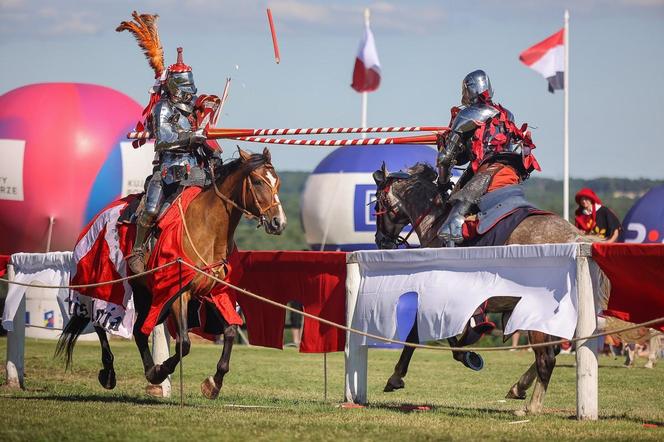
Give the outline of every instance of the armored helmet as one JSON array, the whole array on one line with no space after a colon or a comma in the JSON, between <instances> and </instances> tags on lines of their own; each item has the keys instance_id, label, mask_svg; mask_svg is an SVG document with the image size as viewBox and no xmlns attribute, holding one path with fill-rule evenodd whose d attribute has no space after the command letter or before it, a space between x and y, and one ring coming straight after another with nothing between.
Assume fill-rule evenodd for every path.
<instances>
[{"instance_id":1,"label":"armored helmet","mask_svg":"<svg viewBox=\"0 0 664 442\"><path fill-rule=\"evenodd\" d=\"M493 95L493 90L488 75L482 70L475 70L464 77L462 84L462 104L468 106L477 102L481 97L485 99L491 99Z\"/></svg>"},{"instance_id":2,"label":"armored helmet","mask_svg":"<svg viewBox=\"0 0 664 442\"><path fill-rule=\"evenodd\" d=\"M178 54L176 63L168 67L166 78L166 87L171 97L178 101L183 101L188 102L195 96L197 89L194 83L192 68L183 62L183 50L180 46L177 50Z\"/></svg>"}]
</instances>

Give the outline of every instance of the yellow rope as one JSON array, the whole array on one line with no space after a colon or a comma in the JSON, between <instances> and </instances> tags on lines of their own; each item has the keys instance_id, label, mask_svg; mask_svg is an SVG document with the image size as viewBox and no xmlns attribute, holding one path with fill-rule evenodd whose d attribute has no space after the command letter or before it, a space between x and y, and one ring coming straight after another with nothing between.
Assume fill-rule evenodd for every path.
<instances>
[{"instance_id":1,"label":"yellow rope","mask_svg":"<svg viewBox=\"0 0 664 442\"><path fill-rule=\"evenodd\" d=\"M664 317L621 329L596 334L585 337L580 337L569 339L563 339L544 343L534 344L520 345L508 347L463 347L457 348L427 345L410 343L380 336L354 329L350 327L333 322L263 297L241 288L211 275L185 262L182 263L195 271L250 297L291 312L296 313L309 318L345 331L388 343L397 344L414 348L459 352L474 351L504 351L514 349L521 349L545 347L557 345L567 342L577 342L626 331L638 328L653 325L664 322Z\"/></svg>"},{"instance_id":2,"label":"yellow rope","mask_svg":"<svg viewBox=\"0 0 664 442\"><path fill-rule=\"evenodd\" d=\"M176 260L154 268L150 270L118 279L89 284L69 285L62 286L46 285L22 283L19 282L0 279L0 281L10 284L27 287L54 289L76 289L97 287L107 285L119 283L141 277L145 275L154 273L163 269L171 266L179 262L179 260Z\"/></svg>"},{"instance_id":3,"label":"yellow rope","mask_svg":"<svg viewBox=\"0 0 664 442\"><path fill-rule=\"evenodd\" d=\"M185 218L185 217L181 203L181 198L178 198L177 202L179 210L186 236L193 250L197 256L206 267L209 267L209 265L205 259L201 255L194 244L191 238Z\"/></svg>"}]
</instances>

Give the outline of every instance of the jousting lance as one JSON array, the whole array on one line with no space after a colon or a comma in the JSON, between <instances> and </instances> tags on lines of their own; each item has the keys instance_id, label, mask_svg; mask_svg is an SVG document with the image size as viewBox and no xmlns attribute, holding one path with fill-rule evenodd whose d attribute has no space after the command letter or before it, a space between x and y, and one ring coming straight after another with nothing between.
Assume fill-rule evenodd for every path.
<instances>
[{"instance_id":1,"label":"jousting lance","mask_svg":"<svg viewBox=\"0 0 664 442\"><path fill-rule=\"evenodd\" d=\"M336 146L399 144L436 144L438 133L445 132L450 128L443 126L390 126L386 127L371 127L367 128L349 127L323 128L281 128L275 129L223 128L209 128L206 133L207 139L234 139L241 141L261 143L306 146ZM402 137L334 140L325 140L321 139L315 140L280 138L271 138L265 136L273 136L334 135L364 133L402 133L405 132L433 132L425 135ZM153 138L149 130L140 132L131 132L126 136L130 139L148 139Z\"/></svg>"},{"instance_id":2,"label":"jousting lance","mask_svg":"<svg viewBox=\"0 0 664 442\"><path fill-rule=\"evenodd\" d=\"M272 14L270 8L267 8L267 15L273 44L275 60L278 65L280 62L280 55L278 43L274 24Z\"/></svg>"}]
</instances>

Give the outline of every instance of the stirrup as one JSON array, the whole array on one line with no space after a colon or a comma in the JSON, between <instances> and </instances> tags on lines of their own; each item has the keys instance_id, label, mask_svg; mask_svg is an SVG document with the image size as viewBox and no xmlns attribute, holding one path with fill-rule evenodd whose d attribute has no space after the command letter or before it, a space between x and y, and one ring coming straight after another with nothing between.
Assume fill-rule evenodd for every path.
<instances>
[{"instance_id":1,"label":"stirrup","mask_svg":"<svg viewBox=\"0 0 664 442\"><path fill-rule=\"evenodd\" d=\"M135 274L143 273L146 269L146 251L142 248L137 249L133 249L131 254L126 257L127 264L131 271Z\"/></svg>"}]
</instances>

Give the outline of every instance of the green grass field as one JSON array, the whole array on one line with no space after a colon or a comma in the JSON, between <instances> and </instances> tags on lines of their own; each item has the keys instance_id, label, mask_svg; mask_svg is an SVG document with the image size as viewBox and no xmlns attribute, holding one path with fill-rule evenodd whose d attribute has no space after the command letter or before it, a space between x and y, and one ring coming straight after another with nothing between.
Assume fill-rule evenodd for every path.
<instances>
[{"instance_id":1,"label":"green grass field","mask_svg":"<svg viewBox=\"0 0 664 442\"><path fill-rule=\"evenodd\" d=\"M328 398L324 399L322 355L300 354L293 349L282 351L238 346L234 349L231 368L219 398L215 401L204 400L199 391L200 382L213 371L222 347L209 344L194 343L191 354L184 360L185 408L180 407L176 377L173 398L163 400L148 398L143 392L146 384L137 352L132 342L112 340L119 383L110 393L99 386L96 379L100 365L98 343L79 343L75 352L73 372L64 372L62 361L53 361L54 342L28 340L26 352L26 391L18 392L0 389L0 441L25 440L189 440L239 441L278 440L478 440L482 438L493 440L664 440L664 364L649 370L641 368L646 360L640 359L638 368L624 369L620 361L605 356L600 358L600 420L596 422L575 421L575 372L573 355L561 355L547 395L544 415L519 417L513 415L524 403L503 400L506 391L532 361L532 352L485 353L485 369L475 374L452 360L447 352L417 351L403 390L387 394L381 390L399 354L394 350L373 350L369 351L369 406L363 409L339 409L343 394L343 353L328 354ZM430 406L430 411L406 411L400 407L406 404ZM0 355L6 353L6 338L0 338Z\"/></svg>"}]
</instances>

